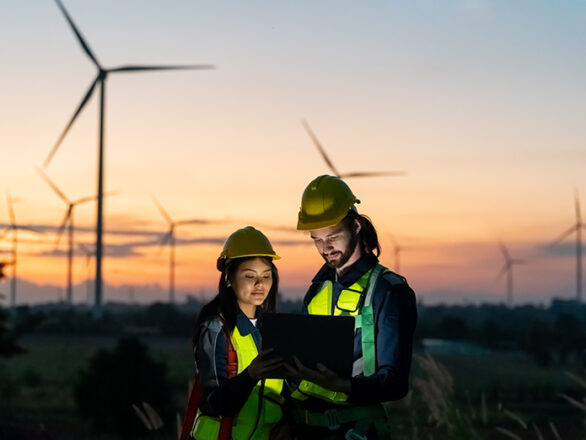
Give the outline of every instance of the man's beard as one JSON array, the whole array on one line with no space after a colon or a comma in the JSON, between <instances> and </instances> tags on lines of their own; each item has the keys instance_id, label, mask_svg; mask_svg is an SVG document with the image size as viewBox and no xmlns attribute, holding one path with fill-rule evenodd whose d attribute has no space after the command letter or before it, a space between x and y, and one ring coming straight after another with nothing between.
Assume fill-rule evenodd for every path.
<instances>
[{"instance_id":1,"label":"man's beard","mask_svg":"<svg viewBox=\"0 0 586 440\"><path fill-rule=\"evenodd\" d=\"M359 238L359 234L352 232L351 235L350 241L344 252L343 252L341 256L338 260L328 261L327 256L321 253L322 257L325 261L327 266L331 268L337 269L343 267L347 263L354 251L358 243Z\"/></svg>"}]
</instances>

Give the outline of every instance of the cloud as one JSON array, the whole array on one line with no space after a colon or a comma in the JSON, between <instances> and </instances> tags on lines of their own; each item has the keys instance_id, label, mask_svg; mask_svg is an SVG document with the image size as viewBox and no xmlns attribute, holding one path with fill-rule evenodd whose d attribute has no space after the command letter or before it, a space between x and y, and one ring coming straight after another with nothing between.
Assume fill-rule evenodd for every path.
<instances>
[{"instance_id":1,"label":"cloud","mask_svg":"<svg viewBox=\"0 0 586 440\"><path fill-rule=\"evenodd\" d=\"M576 242L565 242L552 245L541 245L538 249L540 253L546 256L557 257L561 257L576 256Z\"/></svg>"}]
</instances>

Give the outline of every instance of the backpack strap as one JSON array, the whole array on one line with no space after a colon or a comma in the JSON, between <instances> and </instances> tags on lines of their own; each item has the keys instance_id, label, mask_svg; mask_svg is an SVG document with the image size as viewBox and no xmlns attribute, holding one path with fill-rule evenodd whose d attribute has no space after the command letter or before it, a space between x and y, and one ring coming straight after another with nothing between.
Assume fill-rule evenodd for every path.
<instances>
[{"instance_id":1,"label":"backpack strap","mask_svg":"<svg viewBox=\"0 0 586 440\"><path fill-rule=\"evenodd\" d=\"M184 414L179 440L188 440L192 431L196 415L201 402L202 391L201 382L201 377L197 373L191 382L191 387L187 404Z\"/></svg>"},{"instance_id":2,"label":"backpack strap","mask_svg":"<svg viewBox=\"0 0 586 440\"><path fill-rule=\"evenodd\" d=\"M236 376L238 372L238 362L237 353L235 350L231 340L231 337L227 330L224 330L224 334L226 342L227 348L227 369L228 379L232 378ZM231 417L222 417L220 423L220 428L218 436L218 440L230 440L232 432L233 418Z\"/></svg>"}]
</instances>

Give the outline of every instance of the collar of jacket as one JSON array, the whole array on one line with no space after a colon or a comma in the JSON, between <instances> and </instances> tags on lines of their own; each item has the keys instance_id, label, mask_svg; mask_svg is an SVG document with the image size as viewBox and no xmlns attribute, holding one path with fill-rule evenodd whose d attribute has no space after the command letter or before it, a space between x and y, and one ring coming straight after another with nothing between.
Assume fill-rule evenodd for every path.
<instances>
[{"instance_id":1,"label":"collar of jacket","mask_svg":"<svg viewBox=\"0 0 586 440\"><path fill-rule=\"evenodd\" d=\"M246 336L251 333L257 330L257 329L252 323L248 317L244 313L239 307L237 315L236 324L241 335ZM256 318L260 318L260 310L258 309Z\"/></svg>"},{"instance_id":2,"label":"collar of jacket","mask_svg":"<svg viewBox=\"0 0 586 440\"><path fill-rule=\"evenodd\" d=\"M363 255L347 269L343 276L338 279L338 282L342 284L343 286L348 287L355 283L361 276L377 264L379 260L373 253L369 253ZM312 280L312 283L320 283L328 280L334 282L336 281L335 269L324 264Z\"/></svg>"}]
</instances>

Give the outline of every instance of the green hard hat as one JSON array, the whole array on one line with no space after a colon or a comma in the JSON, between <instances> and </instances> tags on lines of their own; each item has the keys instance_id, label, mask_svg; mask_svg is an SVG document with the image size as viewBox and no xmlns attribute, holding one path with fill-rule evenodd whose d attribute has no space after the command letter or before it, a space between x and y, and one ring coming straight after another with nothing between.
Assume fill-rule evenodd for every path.
<instances>
[{"instance_id":1,"label":"green hard hat","mask_svg":"<svg viewBox=\"0 0 586 440\"><path fill-rule=\"evenodd\" d=\"M356 198L346 183L337 177L327 175L323 175L314 179L306 188L303 194L298 219L297 229L306 231L320 229L333 226L339 223L360 200Z\"/></svg>"}]
</instances>

